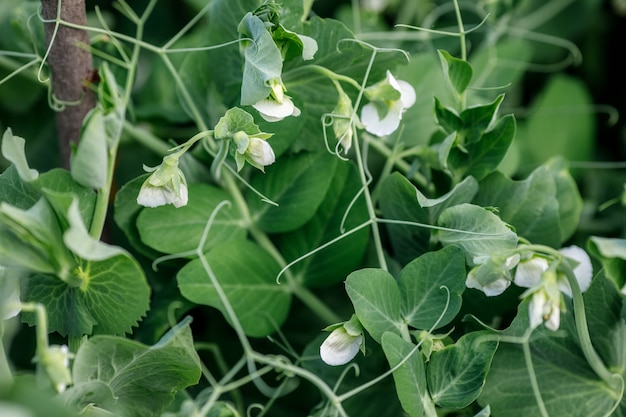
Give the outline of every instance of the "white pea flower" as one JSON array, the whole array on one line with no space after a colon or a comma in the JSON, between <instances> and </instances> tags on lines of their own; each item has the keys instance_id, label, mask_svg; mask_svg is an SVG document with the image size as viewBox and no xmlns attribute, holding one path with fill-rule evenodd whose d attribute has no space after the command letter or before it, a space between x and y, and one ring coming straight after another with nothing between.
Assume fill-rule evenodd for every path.
<instances>
[{"instance_id":1,"label":"white pea flower","mask_svg":"<svg viewBox=\"0 0 626 417\"><path fill-rule=\"evenodd\" d=\"M344 365L353 359L360 350L364 353L364 340L362 327L355 314L349 321L328 326L325 330L329 331L332 330L320 347L320 358L327 364L333 366Z\"/></svg>"},{"instance_id":2,"label":"white pea flower","mask_svg":"<svg viewBox=\"0 0 626 417\"><path fill-rule=\"evenodd\" d=\"M590 257L585 250L577 246L571 246L560 249L559 252L567 258L577 262L576 266L574 266L573 271L581 291L584 292L590 287L593 271ZM571 288L566 278L558 282L561 291L571 297L572 293Z\"/></svg>"},{"instance_id":3,"label":"white pea flower","mask_svg":"<svg viewBox=\"0 0 626 417\"><path fill-rule=\"evenodd\" d=\"M548 329L555 331L560 327L560 311L566 311L562 293L572 298L572 290L565 274L551 267L548 259L538 256L534 256L531 258L520 262L517 267L514 280L515 284L530 289L522 295L523 298L531 297L529 308L529 319L531 327L535 328L543 322ZM590 258L584 250L576 246L572 246L558 250L561 254L577 263L573 271L581 291L586 291L589 287L592 276L592 267Z\"/></svg>"},{"instance_id":4,"label":"white pea flower","mask_svg":"<svg viewBox=\"0 0 626 417\"><path fill-rule=\"evenodd\" d=\"M188 191L185 177L182 171L178 167L178 160L181 154L177 153L163 157L163 163L157 167L151 168L144 166L145 170L152 173L143 183L137 198L137 204L147 207L155 207L167 204L173 204L176 208L187 205L188 199Z\"/></svg>"},{"instance_id":5,"label":"white pea flower","mask_svg":"<svg viewBox=\"0 0 626 417\"><path fill-rule=\"evenodd\" d=\"M520 259L519 254L514 254L503 259L498 255L484 259L480 259L481 263L472 269L468 274L466 281L466 287L480 290L484 292L486 296L492 297L500 295L509 287L512 280L511 271L518 263Z\"/></svg>"},{"instance_id":6,"label":"white pea flower","mask_svg":"<svg viewBox=\"0 0 626 417\"><path fill-rule=\"evenodd\" d=\"M273 150L269 143L264 138L249 135L242 131L238 131L233 136L233 140L237 148L235 155L235 160L237 165L237 169L241 170L246 162L247 162L264 173L264 167L273 164L275 161L275 155Z\"/></svg>"},{"instance_id":7,"label":"white pea flower","mask_svg":"<svg viewBox=\"0 0 626 417\"><path fill-rule=\"evenodd\" d=\"M281 80L279 79L275 79L271 81L271 92L268 97L257 102L253 106L259 113L263 119L269 122L275 122L283 120L286 117L292 116L296 117L301 114L300 110L296 107L290 97L284 94L286 90Z\"/></svg>"},{"instance_id":8,"label":"white pea flower","mask_svg":"<svg viewBox=\"0 0 626 417\"><path fill-rule=\"evenodd\" d=\"M52 345L43 349L36 359L44 368L54 387L58 393L64 392L67 386L72 383L72 380L69 368L70 358L72 355L69 351L68 346L64 345Z\"/></svg>"},{"instance_id":9,"label":"white pea flower","mask_svg":"<svg viewBox=\"0 0 626 417\"><path fill-rule=\"evenodd\" d=\"M560 323L560 316L562 297L556 286L546 286L541 288L533 294L529 306L529 319L531 328L536 328L543 322L546 327L551 330L554 331L558 330Z\"/></svg>"},{"instance_id":10,"label":"white pea flower","mask_svg":"<svg viewBox=\"0 0 626 417\"><path fill-rule=\"evenodd\" d=\"M399 127L400 121L405 110L413 105L416 100L416 94L414 89L408 82L401 80L397 80L392 74L388 70L386 79L365 89L365 94L371 101L362 108L361 116L361 120L365 128L368 132L378 136L385 136L391 134Z\"/></svg>"}]
</instances>

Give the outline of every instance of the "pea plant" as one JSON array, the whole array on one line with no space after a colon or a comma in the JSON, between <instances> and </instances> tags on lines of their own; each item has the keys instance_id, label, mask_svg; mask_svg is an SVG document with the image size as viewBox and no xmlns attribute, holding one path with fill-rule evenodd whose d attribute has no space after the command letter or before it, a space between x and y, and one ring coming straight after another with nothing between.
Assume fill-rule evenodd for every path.
<instances>
[{"instance_id":1,"label":"pea plant","mask_svg":"<svg viewBox=\"0 0 626 417\"><path fill-rule=\"evenodd\" d=\"M178 4L187 19L173 29L163 1L127 2L89 8L85 22L70 21L61 13L48 17L37 2L8 0L0 6L3 34L0 38L0 95L15 103L13 114L2 119L0 198L0 414L4 416L453 416L625 416L624 377L626 370L626 244L623 219L626 203L622 165L594 161L594 118L606 108L594 105L582 83L564 72L581 59L581 51L565 35L541 30L571 8L571 2L435 2L351 1L324 18L312 0L189 0ZM94 64L78 101L65 100L55 88L51 56L64 28L86 33L88 41L71 45L89 54ZM85 101L89 94L96 98L81 122L78 143L72 144L69 164L50 162L51 146L43 146L37 135L57 135L47 119ZM538 92L524 92L528 75L550 74ZM600 197L593 193L593 172L611 172Z\"/></svg>"}]
</instances>

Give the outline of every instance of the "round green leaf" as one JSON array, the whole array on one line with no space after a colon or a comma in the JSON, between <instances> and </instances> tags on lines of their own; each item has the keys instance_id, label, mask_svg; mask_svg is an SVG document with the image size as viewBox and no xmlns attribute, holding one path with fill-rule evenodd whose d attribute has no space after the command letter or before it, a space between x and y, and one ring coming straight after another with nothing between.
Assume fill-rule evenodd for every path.
<instances>
[{"instance_id":1,"label":"round green leaf","mask_svg":"<svg viewBox=\"0 0 626 417\"><path fill-rule=\"evenodd\" d=\"M412 326L419 329L430 329L443 327L453 319L460 309L462 301L461 297L465 289L466 272L465 267L465 258L461 249L455 246L448 246L438 251L426 253L407 265L401 272L398 284L402 299L402 316ZM443 311L444 305L448 308Z\"/></svg>"},{"instance_id":2,"label":"round green leaf","mask_svg":"<svg viewBox=\"0 0 626 417\"><path fill-rule=\"evenodd\" d=\"M189 189L189 200L186 206L178 208L171 205L167 205L154 208L144 208L139 214L137 220L137 226L142 242L152 248L164 253L173 254L196 249L199 243L207 222L213 210L223 201L230 201L230 196L221 189L205 184L190 184ZM222 208L217 214L211 227L210 233L203 249L207 250L219 243L223 243L231 239L240 239L245 236L245 230L239 219L239 215L234 206Z\"/></svg>"},{"instance_id":3,"label":"round green leaf","mask_svg":"<svg viewBox=\"0 0 626 417\"><path fill-rule=\"evenodd\" d=\"M351 300L358 318L373 339L380 343L382 335L388 331L400 334L400 329L403 324L401 313L401 296L395 280L392 275L382 269L366 268L351 273L346 280L346 290Z\"/></svg>"},{"instance_id":4,"label":"round green leaf","mask_svg":"<svg viewBox=\"0 0 626 417\"><path fill-rule=\"evenodd\" d=\"M262 337L272 333L286 320L291 298L288 287L275 283L280 267L267 252L254 243L246 240L231 240L216 247L206 254L206 259L219 284L235 313L237 319L247 336ZM229 316L224 303L212 282L203 264L202 259L196 259L186 264L179 272L177 276L179 287L183 296L194 303L211 306L220 310L232 326L234 318Z\"/></svg>"},{"instance_id":5,"label":"round green leaf","mask_svg":"<svg viewBox=\"0 0 626 417\"><path fill-rule=\"evenodd\" d=\"M43 304L48 314L49 332L56 331L65 336L76 337L93 334L105 334L122 335L131 331L148 309L150 296L150 288L147 284L143 271L137 262L128 255L122 254L102 261L84 262L80 273L83 283L80 287L71 287L57 278L47 275L35 275L24 281L22 296L23 301L31 301ZM31 325L35 325L35 317L31 314L24 314L24 320Z\"/></svg>"}]
</instances>

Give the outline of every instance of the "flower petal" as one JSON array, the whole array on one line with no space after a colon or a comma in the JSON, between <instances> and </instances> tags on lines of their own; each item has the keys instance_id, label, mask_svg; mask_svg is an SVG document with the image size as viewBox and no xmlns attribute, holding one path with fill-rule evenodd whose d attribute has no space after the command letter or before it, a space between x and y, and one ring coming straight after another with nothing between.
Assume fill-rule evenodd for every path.
<instances>
[{"instance_id":1,"label":"flower petal","mask_svg":"<svg viewBox=\"0 0 626 417\"><path fill-rule=\"evenodd\" d=\"M369 103L362 108L361 116L361 120L365 128L368 132L378 136L385 136L394 132L399 126L401 118L401 114L393 111L395 109L390 108L386 116L382 119L380 119L377 109L372 103Z\"/></svg>"},{"instance_id":2,"label":"flower petal","mask_svg":"<svg viewBox=\"0 0 626 417\"><path fill-rule=\"evenodd\" d=\"M490 297L497 296L503 293L510 285L510 281L503 277L497 279L493 281L486 285L483 285L477 280L471 270L468 275L465 283L467 288L471 288L481 290L486 296Z\"/></svg>"},{"instance_id":3,"label":"flower petal","mask_svg":"<svg viewBox=\"0 0 626 417\"><path fill-rule=\"evenodd\" d=\"M534 329L540 325L543 321L544 307L547 301L547 298L544 292L541 290L534 293L529 304L529 317L530 327Z\"/></svg>"},{"instance_id":4,"label":"flower petal","mask_svg":"<svg viewBox=\"0 0 626 417\"><path fill-rule=\"evenodd\" d=\"M332 331L322 344L320 347L320 357L327 365L335 366L344 365L354 358L358 352L363 341L363 335L353 336L349 335L343 327L343 326Z\"/></svg>"},{"instance_id":5,"label":"flower petal","mask_svg":"<svg viewBox=\"0 0 626 417\"><path fill-rule=\"evenodd\" d=\"M252 161L259 165L264 166L271 165L275 160L275 155L273 150L269 143L264 140L257 138L250 138L249 146L247 150L248 155Z\"/></svg>"},{"instance_id":6,"label":"flower petal","mask_svg":"<svg viewBox=\"0 0 626 417\"><path fill-rule=\"evenodd\" d=\"M140 190L139 194L137 198L137 204L143 206L152 208L168 204L168 199L166 196L166 192L163 188L159 187L155 187L146 182L142 186Z\"/></svg>"},{"instance_id":7,"label":"flower petal","mask_svg":"<svg viewBox=\"0 0 626 417\"><path fill-rule=\"evenodd\" d=\"M416 99L416 93L412 85L405 81L401 80L397 80L398 85L401 96L400 100L404 109L411 107L415 103Z\"/></svg>"},{"instance_id":8,"label":"flower petal","mask_svg":"<svg viewBox=\"0 0 626 417\"><path fill-rule=\"evenodd\" d=\"M532 288L536 286L540 283L543 274L548 268L548 261L544 258L538 257L534 257L528 260L520 262L517 266L514 279L514 283L518 286L528 288Z\"/></svg>"},{"instance_id":9,"label":"flower petal","mask_svg":"<svg viewBox=\"0 0 626 417\"><path fill-rule=\"evenodd\" d=\"M585 292L589 287L591 282L593 271L590 258L586 251L577 246L573 245L573 246L566 247L559 250L562 255L575 261L578 263L573 271L582 292ZM571 297L572 295L570 287L568 283L566 287L559 287L566 294Z\"/></svg>"},{"instance_id":10,"label":"flower petal","mask_svg":"<svg viewBox=\"0 0 626 417\"><path fill-rule=\"evenodd\" d=\"M297 108L289 97L284 96L282 103L269 99L263 99L254 104L253 107L258 111L262 118L269 122L274 122L279 121L289 116L299 116L301 111Z\"/></svg>"}]
</instances>

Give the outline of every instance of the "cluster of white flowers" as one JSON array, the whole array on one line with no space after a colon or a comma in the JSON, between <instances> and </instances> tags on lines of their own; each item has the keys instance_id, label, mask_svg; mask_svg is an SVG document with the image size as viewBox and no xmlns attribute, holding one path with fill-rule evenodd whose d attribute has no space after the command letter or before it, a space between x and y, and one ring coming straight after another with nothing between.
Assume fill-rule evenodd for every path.
<instances>
[{"instance_id":1,"label":"cluster of white flowers","mask_svg":"<svg viewBox=\"0 0 626 417\"><path fill-rule=\"evenodd\" d=\"M560 313L565 309L564 305L563 294L572 297L572 290L564 272L558 268L559 261L540 255L532 253L521 257L517 254L511 255L501 263L495 262L490 258L471 270L466 280L466 287L482 290L487 296L496 296L505 291L512 282L520 287L529 288L522 294L522 298L529 298L529 320L532 328L537 328L542 322L550 330L557 331L560 325ZM576 246L569 246L558 251L565 258L574 261L576 265L573 271L581 291L586 291L590 285L592 274L592 267L590 258L584 250ZM487 279L482 284L476 276L486 276L494 279ZM484 275L487 268L492 275Z\"/></svg>"}]
</instances>

